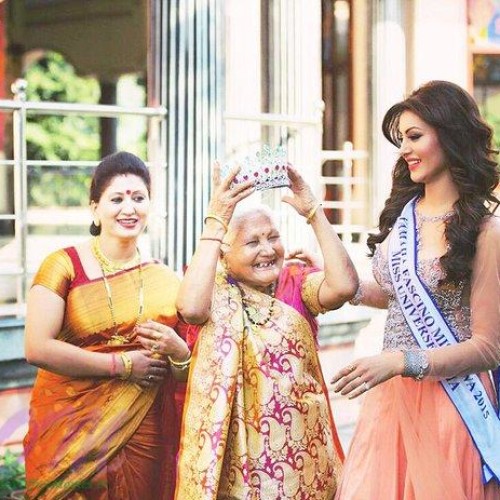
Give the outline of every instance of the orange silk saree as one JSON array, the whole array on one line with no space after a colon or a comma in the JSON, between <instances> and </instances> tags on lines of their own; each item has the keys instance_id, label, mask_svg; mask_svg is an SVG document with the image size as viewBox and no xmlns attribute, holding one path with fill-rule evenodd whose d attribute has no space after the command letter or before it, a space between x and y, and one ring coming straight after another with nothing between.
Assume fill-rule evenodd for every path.
<instances>
[{"instance_id":1,"label":"orange silk saree","mask_svg":"<svg viewBox=\"0 0 500 500\"><path fill-rule=\"evenodd\" d=\"M178 442L178 425L175 382L170 375L161 385L148 389L142 389L132 383L115 378L72 378L40 369L34 386L30 408L30 422L25 444L27 483L27 498L51 499L172 498L175 479L175 460ZM132 339L124 345L110 347L107 343L114 330L102 279L89 280L84 272L75 249L70 248L53 253L44 261L33 283L44 286L66 299L66 310L64 322L58 339L98 353L137 349L140 345ZM178 277L162 264L152 262L142 265L145 303L144 316L174 327L178 324L174 303L178 287ZM137 318L137 303L138 269L134 268L108 277L112 292L118 333L125 336L131 335Z\"/></svg>"}]
</instances>

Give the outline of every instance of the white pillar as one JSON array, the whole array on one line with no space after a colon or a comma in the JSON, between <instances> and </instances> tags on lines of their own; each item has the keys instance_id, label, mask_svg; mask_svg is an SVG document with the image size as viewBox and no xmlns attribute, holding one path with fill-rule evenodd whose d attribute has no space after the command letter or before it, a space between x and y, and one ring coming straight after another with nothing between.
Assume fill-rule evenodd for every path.
<instances>
[{"instance_id":1,"label":"white pillar","mask_svg":"<svg viewBox=\"0 0 500 500\"><path fill-rule=\"evenodd\" d=\"M371 185L372 189L372 224L376 225L378 221L378 216L390 191L391 183L391 174L396 158L396 150L383 136L381 129L382 118L390 106L404 98L406 90L406 39L404 29L404 21L403 0L379 0L374 8L373 53L373 84L372 91L373 121L372 125L373 135L373 156Z\"/></svg>"},{"instance_id":2,"label":"white pillar","mask_svg":"<svg viewBox=\"0 0 500 500\"><path fill-rule=\"evenodd\" d=\"M448 80L467 88L468 82L468 64L469 60L468 41L467 0L415 0L412 16L413 33L411 62L412 68L412 87L415 88L430 80Z\"/></svg>"}]
</instances>

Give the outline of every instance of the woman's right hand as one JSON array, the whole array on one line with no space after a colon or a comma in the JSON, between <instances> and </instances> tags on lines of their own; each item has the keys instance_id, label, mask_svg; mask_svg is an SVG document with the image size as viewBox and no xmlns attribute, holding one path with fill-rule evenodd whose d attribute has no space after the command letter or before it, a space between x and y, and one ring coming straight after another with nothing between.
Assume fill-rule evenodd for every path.
<instances>
[{"instance_id":1,"label":"woman's right hand","mask_svg":"<svg viewBox=\"0 0 500 500\"><path fill-rule=\"evenodd\" d=\"M247 197L254 192L254 181L250 180L231 186L232 183L240 170L239 166L232 169L229 174L225 179L221 179L220 168L220 164L216 161L213 166L212 176L213 190L212 196L208 208L207 213L221 218L227 226L231 218L235 208L238 202Z\"/></svg>"},{"instance_id":2,"label":"woman's right hand","mask_svg":"<svg viewBox=\"0 0 500 500\"><path fill-rule=\"evenodd\" d=\"M128 380L139 385L143 388L149 388L162 382L168 372L168 363L162 359L155 359L150 351L146 350L140 350L136 351L128 351L127 354L132 362L132 374ZM119 373L124 374L124 366L122 365Z\"/></svg>"}]
</instances>

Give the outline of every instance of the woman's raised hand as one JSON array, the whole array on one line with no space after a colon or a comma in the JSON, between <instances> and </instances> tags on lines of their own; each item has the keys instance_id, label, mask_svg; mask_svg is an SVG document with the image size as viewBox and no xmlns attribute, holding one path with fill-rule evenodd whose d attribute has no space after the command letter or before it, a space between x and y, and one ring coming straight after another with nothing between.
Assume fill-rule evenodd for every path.
<instances>
[{"instance_id":1,"label":"woman's raised hand","mask_svg":"<svg viewBox=\"0 0 500 500\"><path fill-rule=\"evenodd\" d=\"M231 186L236 176L240 170L239 166L232 169L229 174L225 179L221 179L220 168L220 164L216 161L213 166L212 177L213 189L211 199L209 203L207 215L215 216L222 219L226 225L229 223L235 208L238 202L247 197L254 192L254 181L250 180Z\"/></svg>"},{"instance_id":2,"label":"woman's raised hand","mask_svg":"<svg viewBox=\"0 0 500 500\"><path fill-rule=\"evenodd\" d=\"M288 176L291 184L290 188L293 193L293 196L286 195L282 197L282 201L292 206L302 216L307 217L318 204L318 202L310 187L294 167L290 165L288 167Z\"/></svg>"}]
</instances>

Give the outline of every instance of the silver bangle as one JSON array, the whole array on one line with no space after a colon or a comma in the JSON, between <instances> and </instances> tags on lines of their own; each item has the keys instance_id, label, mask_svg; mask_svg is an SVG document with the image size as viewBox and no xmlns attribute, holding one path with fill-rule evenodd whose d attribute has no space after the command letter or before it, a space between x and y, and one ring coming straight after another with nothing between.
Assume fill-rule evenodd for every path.
<instances>
[{"instance_id":1,"label":"silver bangle","mask_svg":"<svg viewBox=\"0 0 500 500\"><path fill-rule=\"evenodd\" d=\"M364 289L363 282L360 281L357 289L354 296L349 301L350 304L354 306L360 305L364 296Z\"/></svg>"},{"instance_id":2,"label":"silver bangle","mask_svg":"<svg viewBox=\"0 0 500 500\"><path fill-rule=\"evenodd\" d=\"M429 368L429 362L428 357L425 350L413 350L409 351L404 351L404 367L402 377L412 377L417 381L421 381L427 373Z\"/></svg>"}]
</instances>

